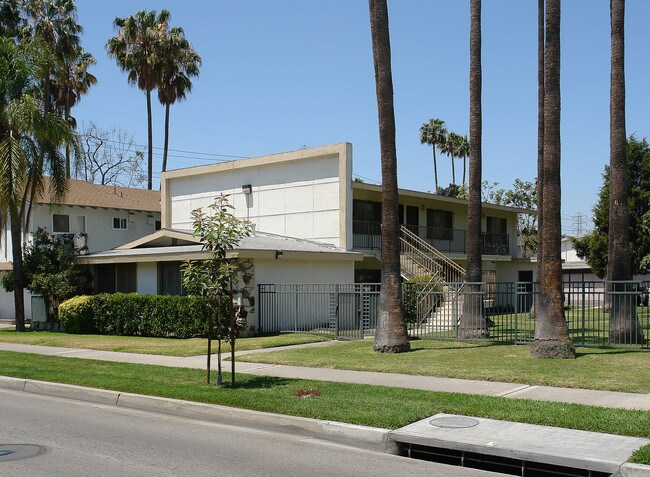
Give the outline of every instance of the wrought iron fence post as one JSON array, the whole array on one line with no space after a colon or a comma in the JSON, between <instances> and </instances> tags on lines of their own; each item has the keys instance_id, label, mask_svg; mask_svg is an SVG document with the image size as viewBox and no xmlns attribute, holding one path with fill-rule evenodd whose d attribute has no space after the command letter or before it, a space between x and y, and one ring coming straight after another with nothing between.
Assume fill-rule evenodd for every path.
<instances>
[{"instance_id":1,"label":"wrought iron fence post","mask_svg":"<svg viewBox=\"0 0 650 477\"><path fill-rule=\"evenodd\" d=\"M298 333L298 297L299 295L297 287L294 291L294 309L295 307L294 316L294 331Z\"/></svg>"},{"instance_id":2,"label":"wrought iron fence post","mask_svg":"<svg viewBox=\"0 0 650 477\"><path fill-rule=\"evenodd\" d=\"M514 340L515 344L518 344L518 321L519 299L519 284L515 281L514 292L515 296L514 298L515 304L514 315Z\"/></svg>"},{"instance_id":3,"label":"wrought iron fence post","mask_svg":"<svg viewBox=\"0 0 650 477\"><path fill-rule=\"evenodd\" d=\"M335 284L335 336L337 340L339 337L339 319L340 315L339 310L339 284Z\"/></svg>"},{"instance_id":4,"label":"wrought iron fence post","mask_svg":"<svg viewBox=\"0 0 650 477\"><path fill-rule=\"evenodd\" d=\"M586 335L585 337L586 329L586 324L585 322L586 318L585 313L586 315L586 306L585 283L583 279L582 286L581 296L582 306L581 316L582 322L582 344L584 345L586 341Z\"/></svg>"}]
</instances>

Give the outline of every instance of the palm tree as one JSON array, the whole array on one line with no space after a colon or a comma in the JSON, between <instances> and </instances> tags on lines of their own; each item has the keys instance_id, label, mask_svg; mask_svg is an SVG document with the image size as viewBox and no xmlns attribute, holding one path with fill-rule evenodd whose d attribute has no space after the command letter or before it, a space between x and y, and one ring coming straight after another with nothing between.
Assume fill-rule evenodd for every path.
<instances>
[{"instance_id":1,"label":"palm tree","mask_svg":"<svg viewBox=\"0 0 650 477\"><path fill-rule=\"evenodd\" d=\"M460 135L454 132L450 132L441 146L441 152L446 154L450 157L452 168L452 184L456 185L455 172L455 166L454 162L456 158L462 157L460 153L462 145L463 140L463 136Z\"/></svg>"},{"instance_id":2,"label":"palm tree","mask_svg":"<svg viewBox=\"0 0 650 477\"><path fill-rule=\"evenodd\" d=\"M158 97L161 104L165 105L165 134L162 166L161 171L165 173L167 166L167 161L169 134L169 120L170 106L176 102L184 100L187 93L191 92L192 86L190 78L198 76L201 63L200 57L185 37L182 29L177 27L169 30L161 46L162 56L161 75L158 86Z\"/></svg>"},{"instance_id":3,"label":"palm tree","mask_svg":"<svg viewBox=\"0 0 650 477\"><path fill-rule=\"evenodd\" d=\"M627 175L625 107L624 44L624 22L625 0L610 0L611 29L611 75L610 98L610 169L609 220L607 274L608 280L613 281L612 288L613 293L611 303L609 340L613 343L643 343L643 333L636 314L636 298L631 293L630 283L619 283L632 280L632 272L629 242L628 182Z\"/></svg>"},{"instance_id":4,"label":"palm tree","mask_svg":"<svg viewBox=\"0 0 650 477\"><path fill-rule=\"evenodd\" d=\"M161 55L160 46L168 31L169 11L163 9L158 15L155 11L139 11L135 15L124 18L115 18L114 27L119 29L117 36L109 39L106 45L108 55L114 58L121 69L128 73L128 82L145 92L147 104L148 138L147 172L148 176L148 189L152 190L153 147L152 128L151 93L157 86L160 78L161 68Z\"/></svg>"},{"instance_id":5,"label":"palm tree","mask_svg":"<svg viewBox=\"0 0 650 477\"><path fill-rule=\"evenodd\" d=\"M42 70L43 92L43 106L46 114L53 109L53 102L55 95L52 90L53 81L60 63L66 58L71 58L80 47L80 35L84 30L77 22L76 6L74 0L25 0L23 6L29 26L25 33L27 37L37 39L48 47L52 55Z\"/></svg>"},{"instance_id":6,"label":"palm tree","mask_svg":"<svg viewBox=\"0 0 650 477\"><path fill-rule=\"evenodd\" d=\"M437 193L439 187L437 171L436 148L445 141L447 134L447 130L445 126L445 122L439 119L430 119L428 123L425 123L421 126L419 135L421 144L427 144L432 146L434 171L435 191Z\"/></svg>"},{"instance_id":7,"label":"palm tree","mask_svg":"<svg viewBox=\"0 0 650 477\"><path fill-rule=\"evenodd\" d=\"M538 0L538 130L537 153L537 210L538 218L537 222L538 226L537 239L537 278L538 286L543 280L543 230L544 164L543 160L544 134L544 98L545 94L544 79L544 28L545 24L544 17L544 0ZM539 295L535 294L533 300L530 312L531 317L536 317L542 305Z\"/></svg>"},{"instance_id":8,"label":"palm tree","mask_svg":"<svg viewBox=\"0 0 650 477\"><path fill-rule=\"evenodd\" d=\"M463 157L463 169L462 184L465 185L466 181L466 172L467 158L470 154L470 146L468 137L468 135L460 136L458 147L458 157Z\"/></svg>"},{"instance_id":9,"label":"palm tree","mask_svg":"<svg viewBox=\"0 0 650 477\"><path fill-rule=\"evenodd\" d=\"M542 230L543 244L543 269L540 290L540 300L542 304L537 314L535 336L530 356L544 358L575 358L575 351L568 334L568 327L565 319L561 263L560 168L561 149L560 144L560 0L546 0L544 66L545 76L544 133L543 214L544 226Z\"/></svg>"},{"instance_id":10,"label":"palm tree","mask_svg":"<svg viewBox=\"0 0 650 477\"><path fill-rule=\"evenodd\" d=\"M81 96L87 93L92 85L96 84L97 80L95 76L88 72L88 68L92 65L97 64L95 58L80 47L75 50L74 54L63 60L62 66L57 73L56 81L58 88L58 95L57 102L63 111L64 118L71 126L76 128L76 122L71 116L71 108L79 102ZM71 174L70 153L69 147L66 151L66 174L69 179Z\"/></svg>"},{"instance_id":11,"label":"palm tree","mask_svg":"<svg viewBox=\"0 0 650 477\"><path fill-rule=\"evenodd\" d=\"M45 187L44 175L49 174L51 186L50 195L55 202L61 202L67 190L67 180L65 176L65 160L59 148L75 143L75 134L63 119L54 113L45 113L43 102L39 96L42 92L34 72L49 63L47 59L43 64L33 64L34 58L47 57L47 52L35 53L31 43L24 47L15 45L8 39L0 39L0 61L6 69L6 73L0 81L0 215L5 223L9 222L11 232L16 331L25 331L24 312L24 294L25 280L22 262L23 224L26 226L30 205L34 197L42 195Z\"/></svg>"},{"instance_id":12,"label":"palm tree","mask_svg":"<svg viewBox=\"0 0 650 477\"><path fill-rule=\"evenodd\" d=\"M19 0L4 0L0 5L0 37L11 38L16 37L19 33L20 27L23 20L20 15Z\"/></svg>"},{"instance_id":13,"label":"palm tree","mask_svg":"<svg viewBox=\"0 0 650 477\"><path fill-rule=\"evenodd\" d=\"M395 126L388 13L386 0L369 0L369 7L378 112L382 178L381 283L379 314L373 350L384 353L396 353L411 350L403 315L401 300L401 286L399 248L399 230L396 147L395 142Z\"/></svg>"},{"instance_id":14,"label":"palm tree","mask_svg":"<svg viewBox=\"0 0 650 477\"><path fill-rule=\"evenodd\" d=\"M482 312L482 300L480 292L482 277L482 238L481 227L482 207L481 202L482 180L482 113L481 109L482 79L481 52L481 0L470 0L470 76L469 80L470 96L470 122L469 127L470 143L470 153L468 199L468 214L467 283L464 288L466 292L463 303L463 310L458 329L459 338L481 339L489 335L486 321Z\"/></svg>"}]
</instances>

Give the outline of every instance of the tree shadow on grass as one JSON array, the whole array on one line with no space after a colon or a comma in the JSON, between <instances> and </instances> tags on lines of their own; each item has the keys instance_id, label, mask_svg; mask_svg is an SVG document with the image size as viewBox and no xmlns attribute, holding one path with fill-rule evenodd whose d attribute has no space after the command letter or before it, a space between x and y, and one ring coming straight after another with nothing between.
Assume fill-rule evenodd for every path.
<instances>
[{"instance_id":1,"label":"tree shadow on grass","mask_svg":"<svg viewBox=\"0 0 650 477\"><path fill-rule=\"evenodd\" d=\"M606 346L600 346L596 347L580 347L576 348L576 357L583 357L593 355L612 355L627 354L634 353L632 354L646 353L650 357L650 349L646 348L613 348ZM602 353L594 351L597 350L606 350L608 353Z\"/></svg>"},{"instance_id":2,"label":"tree shadow on grass","mask_svg":"<svg viewBox=\"0 0 650 477\"><path fill-rule=\"evenodd\" d=\"M244 378L241 374L237 374L235 389L247 389L251 390L258 389L267 389L284 386L294 383L299 380L289 378L266 376L247 375ZM232 389L230 382L230 375L224 374L223 384L225 389Z\"/></svg>"}]
</instances>

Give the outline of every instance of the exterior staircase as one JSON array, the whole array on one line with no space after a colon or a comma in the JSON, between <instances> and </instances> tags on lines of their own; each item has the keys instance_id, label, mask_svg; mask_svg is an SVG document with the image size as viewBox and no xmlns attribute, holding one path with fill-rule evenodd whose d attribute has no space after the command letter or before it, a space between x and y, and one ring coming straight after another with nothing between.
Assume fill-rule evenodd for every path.
<instances>
[{"instance_id":1,"label":"exterior staircase","mask_svg":"<svg viewBox=\"0 0 650 477\"><path fill-rule=\"evenodd\" d=\"M443 332L455 327L459 319L463 304L461 290L466 278L465 270L403 225L400 232L400 264L402 277L408 280L417 277L429 277L428 281L419 289L416 302L418 321L418 333Z\"/></svg>"}]
</instances>

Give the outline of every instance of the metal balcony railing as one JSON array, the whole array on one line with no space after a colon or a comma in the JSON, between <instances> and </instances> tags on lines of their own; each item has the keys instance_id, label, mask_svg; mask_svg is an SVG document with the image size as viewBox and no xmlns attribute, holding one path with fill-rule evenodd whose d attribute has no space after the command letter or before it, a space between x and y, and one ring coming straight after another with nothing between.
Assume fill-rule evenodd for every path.
<instances>
[{"instance_id":1,"label":"metal balcony railing","mask_svg":"<svg viewBox=\"0 0 650 477\"><path fill-rule=\"evenodd\" d=\"M405 225L406 229L426 242L440 252L467 254L467 231L465 230L436 227L415 226ZM370 249L381 249L381 225L375 222L353 221L353 248ZM509 234L482 233L482 253L489 255L510 255Z\"/></svg>"}]
</instances>

